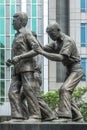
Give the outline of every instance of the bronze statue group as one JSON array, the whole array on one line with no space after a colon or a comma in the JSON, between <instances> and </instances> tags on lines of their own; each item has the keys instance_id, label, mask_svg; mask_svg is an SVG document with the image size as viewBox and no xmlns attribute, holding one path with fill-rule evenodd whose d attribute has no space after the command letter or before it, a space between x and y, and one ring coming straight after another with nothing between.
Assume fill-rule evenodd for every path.
<instances>
[{"instance_id":1,"label":"bronze statue group","mask_svg":"<svg viewBox=\"0 0 87 130\"><path fill-rule=\"evenodd\" d=\"M60 27L58 23L54 23L47 26L46 31L49 36L53 41L52 43L48 44L45 46L41 46L38 40L37 39L37 35L33 32L28 29L26 29L26 26L28 21L28 17L26 13L22 12L14 14L13 19L13 26L16 31L12 46L13 59L11 60L8 59L6 63L8 67L12 64L14 65L14 71L13 69L12 79L8 95L11 107L11 115L12 119L7 122L19 122L17 121L26 122L39 122L43 121L60 122L74 122L72 121L79 122L83 122L83 118L81 113L80 113L79 109L76 104L75 101L73 101L71 97L73 92L77 85L80 81L83 75L82 66L81 68L80 61L80 56L77 49L76 45L73 39L62 32ZM58 107L58 115L55 115L46 103L42 98L40 92L40 87L42 82L41 79L41 69L40 62L38 58L39 54L44 56L48 59L54 61L62 62L66 67L67 68L67 72L65 80L63 84L60 88L59 96L60 100Z\"/></svg>"}]
</instances>

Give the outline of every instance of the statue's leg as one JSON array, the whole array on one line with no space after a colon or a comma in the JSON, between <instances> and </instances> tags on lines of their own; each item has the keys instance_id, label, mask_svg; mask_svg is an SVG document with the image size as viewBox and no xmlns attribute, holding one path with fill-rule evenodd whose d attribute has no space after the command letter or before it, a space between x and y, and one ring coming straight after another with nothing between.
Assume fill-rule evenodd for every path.
<instances>
[{"instance_id":1,"label":"statue's leg","mask_svg":"<svg viewBox=\"0 0 87 130\"><path fill-rule=\"evenodd\" d=\"M60 99L59 107L58 116L61 118L68 118L72 119L72 113L71 108L72 110L71 96L75 88L79 82L82 77L83 74L82 71L79 70L78 72L72 72L68 77L60 89L60 95L59 93Z\"/></svg>"},{"instance_id":2,"label":"statue's leg","mask_svg":"<svg viewBox=\"0 0 87 130\"><path fill-rule=\"evenodd\" d=\"M35 81L35 85L33 86L34 92L37 98L39 105L41 113L42 120L45 121L50 121L56 118L53 113L51 109L50 109L48 105L43 99L41 96L40 91L40 85L38 81L36 79Z\"/></svg>"},{"instance_id":3,"label":"statue's leg","mask_svg":"<svg viewBox=\"0 0 87 130\"><path fill-rule=\"evenodd\" d=\"M31 118L41 119L41 114L39 104L37 98L34 94L33 85L34 81L34 77L33 72L24 72L26 73L21 73L22 81L23 90L26 97L27 102L28 106L28 109L30 117Z\"/></svg>"},{"instance_id":4,"label":"statue's leg","mask_svg":"<svg viewBox=\"0 0 87 130\"><path fill-rule=\"evenodd\" d=\"M22 96L20 96L21 100L22 110L24 118L24 119L28 119L29 117L28 105L27 104L26 97L23 91L22 90L20 95Z\"/></svg>"},{"instance_id":5,"label":"statue's leg","mask_svg":"<svg viewBox=\"0 0 87 130\"><path fill-rule=\"evenodd\" d=\"M15 76L13 76L12 79L9 91L8 95L9 97L11 108L11 116L12 118L16 118L23 119L24 118L23 115L22 109L21 105L22 107L21 103L20 94L21 85L21 81L19 80L19 76L17 75Z\"/></svg>"},{"instance_id":6,"label":"statue's leg","mask_svg":"<svg viewBox=\"0 0 87 130\"><path fill-rule=\"evenodd\" d=\"M74 121L83 122L83 117L81 113L74 100L74 99L71 100L71 104L72 108L71 106L72 114L72 120Z\"/></svg>"}]
</instances>

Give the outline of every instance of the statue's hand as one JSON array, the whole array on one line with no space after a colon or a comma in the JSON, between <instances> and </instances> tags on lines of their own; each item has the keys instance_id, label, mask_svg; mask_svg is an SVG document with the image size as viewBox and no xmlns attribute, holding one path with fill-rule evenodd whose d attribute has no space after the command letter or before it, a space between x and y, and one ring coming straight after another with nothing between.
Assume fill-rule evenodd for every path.
<instances>
[{"instance_id":1,"label":"statue's hand","mask_svg":"<svg viewBox=\"0 0 87 130\"><path fill-rule=\"evenodd\" d=\"M37 80L38 80L40 76L39 72L34 72L34 79Z\"/></svg>"},{"instance_id":2,"label":"statue's hand","mask_svg":"<svg viewBox=\"0 0 87 130\"><path fill-rule=\"evenodd\" d=\"M32 42L32 49L34 49L38 48L39 45L35 43Z\"/></svg>"},{"instance_id":3,"label":"statue's hand","mask_svg":"<svg viewBox=\"0 0 87 130\"><path fill-rule=\"evenodd\" d=\"M36 72L35 70L34 75L34 79L39 82L40 86L42 84L42 80L40 74L40 72Z\"/></svg>"},{"instance_id":4,"label":"statue's hand","mask_svg":"<svg viewBox=\"0 0 87 130\"><path fill-rule=\"evenodd\" d=\"M43 50L41 46L37 45L39 46L34 46L33 44L32 48L33 50L40 54L42 54Z\"/></svg>"},{"instance_id":5,"label":"statue's hand","mask_svg":"<svg viewBox=\"0 0 87 130\"><path fill-rule=\"evenodd\" d=\"M15 56L15 58L14 56L12 60L13 64L17 64L15 63L19 62L20 58L19 56Z\"/></svg>"},{"instance_id":6,"label":"statue's hand","mask_svg":"<svg viewBox=\"0 0 87 130\"><path fill-rule=\"evenodd\" d=\"M12 60L8 59L6 62L6 66L9 67L11 66L12 62Z\"/></svg>"}]
</instances>

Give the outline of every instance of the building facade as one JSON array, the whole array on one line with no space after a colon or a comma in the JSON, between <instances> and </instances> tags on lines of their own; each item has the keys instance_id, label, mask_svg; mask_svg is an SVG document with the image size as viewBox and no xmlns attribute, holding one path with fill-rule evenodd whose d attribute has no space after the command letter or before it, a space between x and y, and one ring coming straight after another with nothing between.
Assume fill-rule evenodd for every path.
<instances>
[{"instance_id":1,"label":"building facade","mask_svg":"<svg viewBox=\"0 0 87 130\"><path fill-rule=\"evenodd\" d=\"M82 79L81 86L87 86L87 0L73 0L73 2L70 0L70 34L76 42L81 58L81 62L83 69L84 75Z\"/></svg>"},{"instance_id":2,"label":"building facade","mask_svg":"<svg viewBox=\"0 0 87 130\"><path fill-rule=\"evenodd\" d=\"M27 12L28 16L28 25L27 25L31 30L36 32L38 36L38 39L43 46L49 42L51 42L51 39L47 36L46 32L46 28L49 23L57 21L60 24L62 31L71 36L75 41L81 57L81 63L83 68L84 74L82 80L79 84L79 86L87 86L87 36L87 0L0 0L0 116L9 115L10 115L10 106L8 98L8 91L10 86L12 69L13 69L13 66L9 67L6 67L6 63L5 65L7 59L11 59L11 47L15 32L13 29L12 24L12 16L13 16L15 12ZM43 87L45 93L49 91L53 91L62 85L63 82L65 77L66 69L62 64L57 62L49 61L41 56L40 58L42 66L42 78L43 82L42 89Z\"/></svg>"},{"instance_id":3,"label":"building facade","mask_svg":"<svg viewBox=\"0 0 87 130\"><path fill-rule=\"evenodd\" d=\"M49 23L55 21L57 21L60 25L63 32L69 35L75 40L76 44L77 47L81 57L81 64L83 69L84 75L82 79L78 85L79 86L87 86L87 0L51 0L51 3L50 0L49 1ZM63 82L65 77L66 69L61 63L49 61L49 73L48 90L52 91L56 89L61 86ZM53 71L52 69L53 67Z\"/></svg>"}]
</instances>

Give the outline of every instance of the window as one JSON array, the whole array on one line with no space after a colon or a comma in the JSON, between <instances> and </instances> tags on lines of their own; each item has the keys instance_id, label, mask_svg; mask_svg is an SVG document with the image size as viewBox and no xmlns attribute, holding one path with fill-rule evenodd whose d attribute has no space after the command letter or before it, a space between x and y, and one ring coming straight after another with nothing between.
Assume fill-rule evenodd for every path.
<instances>
[{"instance_id":1,"label":"window","mask_svg":"<svg viewBox=\"0 0 87 130\"><path fill-rule=\"evenodd\" d=\"M0 105L2 105L5 100L5 96L4 98L5 94L5 84L4 80L0 80Z\"/></svg>"},{"instance_id":2,"label":"window","mask_svg":"<svg viewBox=\"0 0 87 130\"><path fill-rule=\"evenodd\" d=\"M5 43L4 38L4 36L0 36L0 48L4 48Z\"/></svg>"},{"instance_id":3,"label":"window","mask_svg":"<svg viewBox=\"0 0 87 130\"><path fill-rule=\"evenodd\" d=\"M5 50L4 49L0 49L0 65L2 65L4 66L5 62ZM0 66L0 67L1 67L2 66Z\"/></svg>"},{"instance_id":4,"label":"window","mask_svg":"<svg viewBox=\"0 0 87 130\"><path fill-rule=\"evenodd\" d=\"M81 47L83 47L87 46L87 23L81 23Z\"/></svg>"},{"instance_id":5,"label":"window","mask_svg":"<svg viewBox=\"0 0 87 130\"><path fill-rule=\"evenodd\" d=\"M32 0L32 3L36 3L36 0Z\"/></svg>"},{"instance_id":6,"label":"window","mask_svg":"<svg viewBox=\"0 0 87 130\"><path fill-rule=\"evenodd\" d=\"M0 3L4 3L4 0L0 0Z\"/></svg>"},{"instance_id":7,"label":"window","mask_svg":"<svg viewBox=\"0 0 87 130\"><path fill-rule=\"evenodd\" d=\"M81 0L80 2L81 8L81 12L87 12L87 0Z\"/></svg>"},{"instance_id":8,"label":"window","mask_svg":"<svg viewBox=\"0 0 87 130\"><path fill-rule=\"evenodd\" d=\"M36 32L36 18L32 18L32 30Z\"/></svg>"},{"instance_id":9,"label":"window","mask_svg":"<svg viewBox=\"0 0 87 130\"><path fill-rule=\"evenodd\" d=\"M4 18L0 18L0 34L4 34Z\"/></svg>"},{"instance_id":10,"label":"window","mask_svg":"<svg viewBox=\"0 0 87 130\"><path fill-rule=\"evenodd\" d=\"M36 32L37 28L36 29L36 25L37 19L36 21L37 13L36 4L36 0L32 0L32 30Z\"/></svg>"},{"instance_id":11,"label":"window","mask_svg":"<svg viewBox=\"0 0 87 130\"><path fill-rule=\"evenodd\" d=\"M0 5L0 16L2 16L3 18L4 14L4 6L2 5Z\"/></svg>"},{"instance_id":12,"label":"window","mask_svg":"<svg viewBox=\"0 0 87 130\"><path fill-rule=\"evenodd\" d=\"M81 58L81 63L83 70L84 74L82 78L82 81L86 81L87 80L86 75L87 68L86 70L87 66L87 58Z\"/></svg>"}]
</instances>

